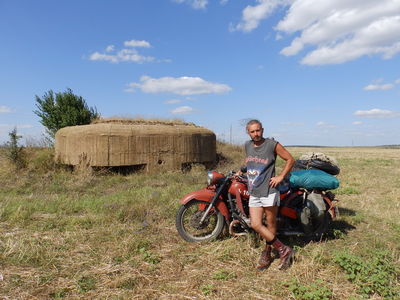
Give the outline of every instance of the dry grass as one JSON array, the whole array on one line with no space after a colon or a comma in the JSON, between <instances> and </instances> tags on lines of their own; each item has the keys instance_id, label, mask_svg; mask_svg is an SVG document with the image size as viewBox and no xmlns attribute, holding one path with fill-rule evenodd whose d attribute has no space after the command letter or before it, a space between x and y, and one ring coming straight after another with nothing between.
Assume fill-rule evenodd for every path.
<instances>
[{"instance_id":1,"label":"dry grass","mask_svg":"<svg viewBox=\"0 0 400 300\"><path fill-rule=\"evenodd\" d=\"M178 235L174 226L174 217L179 204L178 199L186 193L204 186L206 173L199 166L188 173L172 172L161 174L133 174L126 176L115 174L97 174L74 173L50 163L43 165L52 155L41 151L31 151L28 169L15 174L4 159L0 159L0 298L17 299L213 299L296 299L291 291L293 284L305 286L316 282L330 291L332 299L361 299L357 285L348 281L344 272L334 261L335 253L347 251L361 257L372 257L374 252L387 249L392 263L399 268L400 240L399 202L400 186L400 150L375 148L288 148L296 158L309 151L323 152L336 158L341 168L341 187L336 191L342 215L334 225L334 237L324 241L306 244L296 239L285 240L297 249L297 261L288 271L277 271L277 259L267 271L256 271L255 267L261 248L254 247L253 237L225 238L212 243L198 244L184 242ZM225 171L239 168L243 158L242 149L220 143L217 149L226 159L219 169ZM378 295L372 295L370 299L383 299Z\"/></svg>"},{"instance_id":2,"label":"dry grass","mask_svg":"<svg viewBox=\"0 0 400 300\"><path fill-rule=\"evenodd\" d=\"M139 125L143 124L148 125L168 125L172 126L177 125L191 126L200 127L198 126L197 126L193 123L186 122L182 120L178 119L151 119L138 117L134 118L133 118L111 117L113 118L104 118L96 119L92 121L92 124L107 123L125 124L128 125Z\"/></svg>"}]
</instances>

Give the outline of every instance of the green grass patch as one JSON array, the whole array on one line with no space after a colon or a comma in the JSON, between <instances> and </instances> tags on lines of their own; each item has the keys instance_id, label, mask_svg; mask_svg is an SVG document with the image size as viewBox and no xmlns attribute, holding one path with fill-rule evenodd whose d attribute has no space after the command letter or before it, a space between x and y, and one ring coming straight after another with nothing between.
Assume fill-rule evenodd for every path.
<instances>
[{"instance_id":1,"label":"green grass patch","mask_svg":"<svg viewBox=\"0 0 400 300\"><path fill-rule=\"evenodd\" d=\"M295 299L308 300L328 300L332 298L333 294L330 288L328 288L324 282L320 280L316 280L315 282L304 284L295 279L294 279L285 284L293 295Z\"/></svg>"},{"instance_id":2,"label":"green grass patch","mask_svg":"<svg viewBox=\"0 0 400 300\"><path fill-rule=\"evenodd\" d=\"M96 279L92 277L88 276L81 276L77 281L78 288L80 292L85 293L92 290L96 289Z\"/></svg>"},{"instance_id":3,"label":"green grass patch","mask_svg":"<svg viewBox=\"0 0 400 300\"><path fill-rule=\"evenodd\" d=\"M64 288L60 289L56 291L50 293L49 296L50 298L55 299L61 299L65 298L68 294L69 289L67 288Z\"/></svg>"},{"instance_id":4,"label":"green grass patch","mask_svg":"<svg viewBox=\"0 0 400 300\"><path fill-rule=\"evenodd\" d=\"M216 290L213 284L208 284L200 286L200 291L201 291L203 295L208 296L216 292Z\"/></svg>"},{"instance_id":5,"label":"green grass patch","mask_svg":"<svg viewBox=\"0 0 400 300\"><path fill-rule=\"evenodd\" d=\"M125 280L124 280L116 286L118 287L118 288L130 290L134 289L138 284L138 280L135 278L129 278Z\"/></svg>"},{"instance_id":6,"label":"green grass patch","mask_svg":"<svg viewBox=\"0 0 400 300\"><path fill-rule=\"evenodd\" d=\"M214 279L223 280L229 280L237 278L237 274L236 276L235 272L229 271L222 269L215 272L214 271L213 277Z\"/></svg>"},{"instance_id":7,"label":"green grass patch","mask_svg":"<svg viewBox=\"0 0 400 300\"><path fill-rule=\"evenodd\" d=\"M334 260L344 271L347 275L347 279L357 286L360 294L365 297L377 294L387 299L395 299L400 293L398 282L399 271L394 264L393 260L387 251L374 251L370 257L363 257L345 252L337 252L334 256Z\"/></svg>"},{"instance_id":8,"label":"green grass patch","mask_svg":"<svg viewBox=\"0 0 400 300\"><path fill-rule=\"evenodd\" d=\"M335 194L340 195L357 195L361 194L361 192L360 190L350 186L346 186L344 187L339 187L339 188L335 190Z\"/></svg>"}]
</instances>

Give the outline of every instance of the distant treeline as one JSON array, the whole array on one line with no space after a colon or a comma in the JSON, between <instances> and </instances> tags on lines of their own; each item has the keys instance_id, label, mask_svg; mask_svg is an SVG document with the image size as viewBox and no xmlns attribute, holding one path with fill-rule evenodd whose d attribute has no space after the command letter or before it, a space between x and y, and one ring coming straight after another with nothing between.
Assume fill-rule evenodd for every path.
<instances>
[{"instance_id":1,"label":"distant treeline","mask_svg":"<svg viewBox=\"0 0 400 300\"><path fill-rule=\"evenodd\" d=\"M400 148L400 144L394 144L392 145L386 145L368 146L329 146L311 145L285 145L285 147L291 147L316 148L382 148L395 149Z\"/></svg>"},{"instance_id":2,"label":"distant treeline","mask_svg":"<svg viewBox=\"0 0 400 300\"><path fill-rule=\"evenodd\" d=\"M400 148L400 144L395 144L397 145L383 145L378 147L393 149L396 148L394 149Z\"/></svg>"}]
</instances>

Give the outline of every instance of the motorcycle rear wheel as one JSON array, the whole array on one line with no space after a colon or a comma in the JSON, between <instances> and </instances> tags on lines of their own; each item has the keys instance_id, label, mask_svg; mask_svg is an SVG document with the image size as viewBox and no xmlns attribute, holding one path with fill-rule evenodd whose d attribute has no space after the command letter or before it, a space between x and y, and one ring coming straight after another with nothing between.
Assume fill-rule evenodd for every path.
<instances>
[{"instance_id":1,"label":"motorcycle rear wheel","mask_svg":"<svg viewBox=\"0 0 400 300\"><path fill-rule=\"evenodd\" d=\"M332 224L332 218L331 214L327 211L326 210L323 217L323 221L317 224L314 224L314 240L317 241L321 240L323 237L329 235L329 231L331 230Z\"/></svg>"},{"instance_id":2,"label":"motorcycle rear wheel","mask_svg":"<svg viewBox=\"0 0 400 300\"><path fill-rule=\"evenodd\" d=\"M202 225L198 224L205 211L208 207L210 203L208 202L196 200L192 200L179 208L176 217L176 227L178 232L185 241L192 242L203 242L215 240L222 232L224 225L224 216L215 208L212 209Z\"/></svg>"}]
</instances>

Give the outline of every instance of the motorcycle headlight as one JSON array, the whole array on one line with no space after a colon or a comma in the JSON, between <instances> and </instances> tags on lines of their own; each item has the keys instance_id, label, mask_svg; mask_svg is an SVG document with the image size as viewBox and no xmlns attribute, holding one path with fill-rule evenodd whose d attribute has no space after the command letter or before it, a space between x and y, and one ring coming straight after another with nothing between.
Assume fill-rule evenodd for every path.
<instances>
[{"instance_id":1,"label":"motorcycle headlight","mask_svg":"<svg viewBox=\"0 0 400 300\"><path fill-rule=\"evenodd\" d=\"M212 182L213 178L213 173L210 171L208 171L207 174L207 185L210 186Z\"/></svg>"},{"instance_id":2,"label":"motorcycle headlight","mask_svg":"<svg viewBox=\"0 0 400 300\"><path fill-rule=\"evenodd\" d=\"M207 183L209 186L212 185L218 184L221 180L225 178L224 175L215 171L208 171L207 174Z\"/></svg>"}]
</instances>

